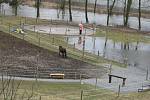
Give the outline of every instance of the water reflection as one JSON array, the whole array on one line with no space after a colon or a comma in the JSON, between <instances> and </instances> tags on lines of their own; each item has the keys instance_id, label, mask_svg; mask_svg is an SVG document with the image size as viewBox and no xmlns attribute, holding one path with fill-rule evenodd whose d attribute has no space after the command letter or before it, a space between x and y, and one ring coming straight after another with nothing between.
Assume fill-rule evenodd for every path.
<instances>
[{"instance_id":1,"label":"water reflection","mask_svg":"<svg viewBox=\"0 0 150 100\"><path fill-rule=\"evenodd\" d=\"M79 45L81 45L82 41L82 37L80 36L79 35L78 44Z\"/></svg>"},{"instance_id":2,"label":"water reflection","mask_svg":"<svg viewBox=\"0 0 150 100\"><path fill-rule=\"evenodd\" d=\"M85 39L85 51L93 53L97 55L99 55L104 57L108 59L114 60L122 63L126 63L126 64L138 67L145 67L150 65L149 59L150 57L150 44L142 43L139 42L139 41L131 43L116 42L108 39L109 38L103 37L90 37L86 36ZM80 37L69 37L68 43L71 44L76 44L76 48L82 50L83 46L83 44L84 36Z\"/></svg>"},{"instance_id":3,"label":"water reflection","mask_svg":"<svg viewBox=\"0 0 150 100\"><path fill-rule=\"evenodd\" d=\"M63 20L68 21L69 17L69 13L68 10L62 11L59 12L61 14L58 16L58 10L56 9L51 9L41 8L40 11L40 17L41 19L45 19L52 20L50 19L57 20ZM88 12L89 23L95 23L97 25L106 25L107 17L107 15L105 14L94 14L96 15L92 14L94 13ZM18 10L18 14L19 16L30 17L36 18L36 9L34 7L24 6L20 6ZM78 23L82 22L84 23L86 22L85 17L85 12L83 11L72 10L72 12L73 22ZM114 15L110 17L110 26L119 25L123 25L123 16L121 15ZM150 31L150 27L149 29L150 23L150 19L142 18L141 19L141 25L142 23L141 30L144 31ZM130 17L129 20L129 27L131 28L138 29L138 18L136 17ZM3 3L5 12L6 15L14 15L14 13L12 13L12 7L8 6L10 5L4 4Z\"/></svg>"}]
</instances>

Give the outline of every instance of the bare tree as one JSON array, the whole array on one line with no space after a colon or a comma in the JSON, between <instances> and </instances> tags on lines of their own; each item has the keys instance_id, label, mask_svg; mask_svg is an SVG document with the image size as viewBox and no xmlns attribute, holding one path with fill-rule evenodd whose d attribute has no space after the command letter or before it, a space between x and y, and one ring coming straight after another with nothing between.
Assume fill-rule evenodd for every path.
<instances>
[{"instance_id":1,"label":"bare tree","mask_svg":"<svg viewBox=\"0 0 150 100\"><path fill-rule=\"evenodd\" d=\"M112 11L114 7L116 0L113 0L113 2L111 6L110 7L110 12L109 10L110 15L112 15Z\"/></svg>"},{"instance_id":2,"label":"bare tree","mask_svg":"<svg viewBox=\"0 0 150 100\"><path fill-rule=\"evenodd\" d=\"M125 25L126 18L125 15L126 17L126 4L127 0L125 0L124 3L124 10L123 19Z\"/></svg>"},{"instance_id":3,"label":"bare tree","mask_svg":"<svg viewBox=\"0 0 150 100\"><path fill-rule=\"evenodd\" d=\"M72 17L71 4L71 0L69 0L69 20L72 21Z\"/></svg>"},{"instance_id":4,"label":"bare tree","mask_svg":"<svg viewBox=\"0 0 150 100\"><path fill-rule=\"evenodd\" d=\"M37 9L37 16L35 17L39 18L40 16L40 0L36 0L36 4L35 5Z\"/></svg>"},{"instance_id":5,"label":"bare tree","mask_svg":"<svg viewBox=\"0 0 150 100\"><path fill-rule=\"evenodd\" d=\"M85 13L86 23L88 23L89 22L87 13L88 11L87 10L88 0L86 0L85 5Z\"/></svg>"},{"instance_id":6,"label":"bare tree","mask_svg":"<svg viewBox=\"0 0 150 100\"><path fill-rule=\"evenodd\" d=\"M94 15L96 12L97 0L95 0L94 9Z\"/></svg>"},{"instance_id":7,"label":"bare tree","mask_svg":"<svg viewBox=\"0 0 150 100\"><path fill-rule=\"evenodd\" d=\"M124 26L127 26L128 24L129 15L132 3L132 0L128 0L127 3L126 13L124 14L126 14L125 17L125 21Z\"/></svg>"},{"instance_id":8,"label":"bare tree","mask_svg":"<svg viewBox=\"0 0 150 100\"><path fill-rule=\"evenodd\" d=\"M110 13L110 9L109 4L110 6L110 2L111 1L107 0L107 27L109 25L109 21Z\"/></svg>"},{"instance_id":9,"label":"bare tree","mask_svg":"<svg viewBox=\"0 0 150 100\"><path fill-rule=\"evenodd\" d=\"M139 0L139 18L138 16L139 22L139 30L141 30L141 0Z\"/></svg>"},{"instance_id":10,"label":"bare tree","mask_svg":"<svg viewBox=\"0 0 150 100\"><path fill-rule=\"evenodd\" d=\"M13 7L15 11L15 16L17 16L18 7L22 2L22 0L11 0L10 2L9 0L9 5Z\"/></svg>"}]
</instances>

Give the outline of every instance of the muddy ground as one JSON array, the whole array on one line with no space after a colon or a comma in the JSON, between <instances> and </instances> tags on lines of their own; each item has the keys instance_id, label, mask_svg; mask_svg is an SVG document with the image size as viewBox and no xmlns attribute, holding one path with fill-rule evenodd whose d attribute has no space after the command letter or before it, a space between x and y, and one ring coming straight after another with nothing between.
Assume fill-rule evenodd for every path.
<instances>
[{"instance_id":1,"label":"muddy ground","mask_svg":"<svg viewBox=\"0 0 150 100\"><path fill-rule=\"evenodd\" d=\"M60 57L57 52L48 51L48 50L38 47L20 39L14 37L6 33L4 33L0 31L0 73L1 73L14 76L35 77L46 78L50 78L49 74L52 73L64 73L66 79L73 79L80 78L80 74L85 74L81 76L84 78L89 78L96 77L96 76L100 77L106 73L106 70L102 67L89 64L82 61L80 61L73 59L69 57L65 58Z\"/></svg>"}]
</instances>

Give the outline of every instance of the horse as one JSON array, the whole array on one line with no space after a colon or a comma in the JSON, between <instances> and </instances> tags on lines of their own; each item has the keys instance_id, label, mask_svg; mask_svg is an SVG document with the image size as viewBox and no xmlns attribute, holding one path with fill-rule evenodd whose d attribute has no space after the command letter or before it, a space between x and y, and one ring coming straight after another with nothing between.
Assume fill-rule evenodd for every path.
<instances>
[{"instance_id":1,"label":"horse","mask_svg":"<svg viewBox=\"0 0 150 100\"><path fill-rule=\"evenodd\" d=\"M67 57L67 55L66 48L64 48L61 46L59 46L59 57L60 55L65 58Z\"/></svg>"}]
</instances>

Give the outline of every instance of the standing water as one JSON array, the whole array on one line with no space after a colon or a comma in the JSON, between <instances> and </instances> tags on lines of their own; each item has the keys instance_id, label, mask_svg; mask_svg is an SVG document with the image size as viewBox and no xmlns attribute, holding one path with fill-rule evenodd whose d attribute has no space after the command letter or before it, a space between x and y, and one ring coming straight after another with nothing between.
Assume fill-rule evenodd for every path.
<instances>
[{"instance_id":1,"label":"standing water","mask_svg":"<svg viewBox=\"0 0 150 100\"><path fill-rule=\"evenodd\" d=\"M58 14L58 13L57 9L51 9L41 8L40 11L40 19L45 19L52 20L50 19L57 20L63 20L68 21L69 19L69 14L68 10L65 11L65 15L62 15L61 12L59 17ZM96 15L92 14L94 13L88 12L89 23L96 23L98 25L105 25L106 27L107 19L107 14L94 14ZM26 6L22 6L20 5L18 10L18 14L19 16L28 17L36 18L36 9L33 7ZM83 11L72 10L73 20L73 22L78 23L80 23L82 21L84 23L86 22L85 17L85 12ZM110 17L110 21L109 25L112 26L119 25L123 25L123 16L121 15L114 15ZM150 23L150 19L142 18L141 19L141 30L144 31L150 31L150 27L149 29ZM129 20L129 27L134 29L138 29L138 18L136 17L130 17ZM7 15L14 15L12 8L13 7L11 7L7 4L3 4L6 16Z\"/></svg>"}]
</instances>

